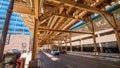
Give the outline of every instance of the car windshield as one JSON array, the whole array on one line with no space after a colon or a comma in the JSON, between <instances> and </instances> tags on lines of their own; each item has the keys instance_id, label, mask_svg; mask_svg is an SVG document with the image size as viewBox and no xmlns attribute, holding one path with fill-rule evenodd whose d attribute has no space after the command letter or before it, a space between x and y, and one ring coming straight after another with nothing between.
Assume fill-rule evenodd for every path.
<instances>
[{"instance_id":1,"label":"car windshield","mask_svg":"<svg viewBox=\"0 0 120 68\"><path fill-rule=\"evenodd\" d=\"M56 51L58 50L54 50L52 51Z\"/></svg>"}]
</instances>

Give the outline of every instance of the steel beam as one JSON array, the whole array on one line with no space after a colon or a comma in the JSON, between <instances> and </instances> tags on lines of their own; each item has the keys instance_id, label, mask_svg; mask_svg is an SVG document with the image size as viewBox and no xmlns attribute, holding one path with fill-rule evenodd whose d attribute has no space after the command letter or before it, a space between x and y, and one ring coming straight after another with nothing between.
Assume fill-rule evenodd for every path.
<instances>
[{"instance_id":1,"label":"steel beam","mask_svg":"<svg viewBox=\"0 0 120 68\"><path fill-rule=\"evenodd\" d=\"M61 4L58 5L47 12L45 13L40 17L40 21L41 21L47 18L48 16L49 18L49 15L53 13L57 10L59 10L57 9L63 5Z\"/></svg>"},{"instance_id":2,"label":"steel beam","mask_svg":"<svg viewBox=\"0 0 120 68\"><path fill-rule=\"evenodd\" d=\"M86 10L86 11L95 13L108 15L111 16L111 13L104 11L103 11L99 9L95 8L82 4L77 3L73 1L67 0L48 0L46 1L52 2L59 3L57 4L62 3L66 6L68 6L76 8L82 10Z\"/></svg>"},{"instance_id":3,"label":"steel beam","mask_svg":"<svg viewBox=\"0 0 120 68\"><path fill-rule=\"evenodd\" d=\"M4 50L5 43L6 41L7 33L8 31L10 18L12 13L13 9L14 0L11 0L9 5L8 8L5 21L2 33L2 40L0 42L1 42L0 45L0 64L1 64ZM1 65L0 67L1 68Z\"/></svg>"},{"instance_id":4,"label":"steel beam","mask_svg":"<svg viewBox=\"0 0 120 68\"><path fill-rule=\"evenodd\" d=\"M70 50L72 53L72 37L70 32Z\"/></svg>"},{"instance_id":5,"label":"steel beam","mask_svg":"<svg viewBox=\"0 0 120 68\"><path fill-rule=\"evenodd\" d=\"M58 51L60 51L60 40L58 38Z\"/></svg>"},{"instance_id":6,"label":"steel beam","mask_svg":"<svg viewBox=\"0 0 120 68\"><path fill-rule=\"evenodd\" d=\"M67 36L64 38L66 38L65 41L65 48L67 52Z\"/></svg>"},{"instance_id":7,"label":"steel beam","mask_svg":"<svg viewBox=\"0 0 120 68\"><path fill-rule=\"evenodd\" d=\"M67 30L61 30L51 29L43 28L39 27L39 31L49 31L60 32L73 33L86 34L93 34L90 32L80 32Z\"/></svg>"},{"instance_id":8,"label":"steel beam","mask_svg":"<svg viewBox=\"0 0 120 68\"><path fill-rule=\"evenodd\" d=\"M35 23L34 28L35 26L34 31L34 38L33 45L32 49L33 47L32 52L32 60L35 60L36 58L37 53L38 41L38 28L39 20L37 19L35 19Z\"/></svg>"},{"instance_id":9,"label":"steel beam","mask_svg":"<svg viewBox=\"0 0 120 68\"><path fill-rule=\"evenodd\" d=\"M34 0L34 2L35 8L34 6L35 10L35 18L38 19L39 15L39 5L40 7L39 3L40 5L40 0Z\"/></svg>"},{"instance_id":10,"label":"steel beam","mask_svg":"<svg viewBox=\"0 0 120 68\"><path fill-rule=\"evenodd\" d=\"M93 33L92 32L94 46L94 51L95 55L99 55L98 48L97 50L97 45L96 41L95 32L92 19L91 18L90 16L89 18L91 26L91 30Z\"/></svg>"},{"instance_id":11,"label":"steel beam","mask_svg":"<svg viewBox=\"0 0 120 68\"><path fill-rule=\"evenodd\" d=\"M118 44L119 54L119 58L120 56L120 37L117 24L115 20L114 16L111 17L114 28L115 26L114 30L116 38Z\"/></svg>"}]
</instances>

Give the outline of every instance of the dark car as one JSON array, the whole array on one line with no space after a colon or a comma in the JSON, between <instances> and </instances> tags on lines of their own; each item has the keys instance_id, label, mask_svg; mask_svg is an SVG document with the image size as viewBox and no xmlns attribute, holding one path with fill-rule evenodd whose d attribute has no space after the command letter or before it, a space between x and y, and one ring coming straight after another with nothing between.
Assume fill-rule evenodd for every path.
<instances>
[{"instance_id":1,"label":"dark car","mask_svg":"<svg viewBox=\"0 0 120 68\"><path fill-rule=\"evenodd\" d=\"M64 49L59 52L62 54L66 54L67 53L65 49Z\"/></svg>"}]
</instances>

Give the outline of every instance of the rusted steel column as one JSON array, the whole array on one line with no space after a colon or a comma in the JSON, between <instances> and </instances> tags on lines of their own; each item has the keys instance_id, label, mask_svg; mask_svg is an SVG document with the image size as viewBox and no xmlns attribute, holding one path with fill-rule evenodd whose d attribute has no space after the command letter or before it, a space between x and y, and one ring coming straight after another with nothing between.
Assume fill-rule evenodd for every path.
<instances>
[{"instance_id":1,"label":"rusted steel column","mask_svg":"<svg viewBox=\"0 0 120 68\"><path fill-rule=\"evenodd\" d=\"M2 62L2 58L4 50L5 42L6 42L6 38L9 26L9 23L12 12L13 8L14 0L11 0L7 10L6 18L5 21L2 33L2 40L0 44L0 64ZM0 67L1 67L1 66L0 65Z\"/></svg>"},{"instance_id":2,"label":"rusted steel column","mask_svg":"<svg viewBox=\"0 0 120 68\"><path fill-rule=\"evenodd\" d=\"M71 34L70 32L70 34L70 50L72 53L72 42L71 37L72 39Z\"/></svg>"},{"instance_id":3,"label":"rusted steel column","mask_svg":"<svg viewBox=\"0 0 120 68\"><path fill-rule=\"evenodd\" d=\"M94 51L95 55L99 55L99 50L98 52L96 41L95 32L92 19L91 18L90 16L89 18L91 26L92 35L93 37L94 47Z\"/></svg>"},{"instance_id":4,"label":"rusted steel column","mask_svg":"<svg viewBox=\"0 0 120 68\"><path fill-rule=\"evenodd\" d=\"M34 38L32 50L32 60L35 60L36 58L37 53L38 41L38 33L39 21L38 19L35 19L34 32Z\"/></svg>"}]
</instances>

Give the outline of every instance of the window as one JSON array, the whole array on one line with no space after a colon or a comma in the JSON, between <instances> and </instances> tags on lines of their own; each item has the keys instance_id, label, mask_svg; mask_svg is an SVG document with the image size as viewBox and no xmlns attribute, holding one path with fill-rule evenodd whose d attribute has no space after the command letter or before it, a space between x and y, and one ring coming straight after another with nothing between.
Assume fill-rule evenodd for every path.
<instances>
[{"instance_id":1,"label":"window","mask_svg":"<svg viewBox=\"0 0 120 68\"><path fill-rule=\"evenodd\" d=\"M105 25L106 23L106 21L105 20L101 20L100 23L101 25Z\"/></svg>"},{"instance_id":2,"label":"window","mask_svg":"<svg viewBox=\"0 0 120 68\"><path fill-rule=\"evenodd\" d=\"M23 32L23 29L16 29L17 32Z\"/></svg>"}]
</instances>

